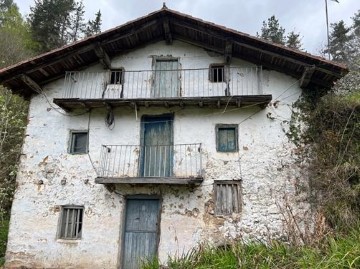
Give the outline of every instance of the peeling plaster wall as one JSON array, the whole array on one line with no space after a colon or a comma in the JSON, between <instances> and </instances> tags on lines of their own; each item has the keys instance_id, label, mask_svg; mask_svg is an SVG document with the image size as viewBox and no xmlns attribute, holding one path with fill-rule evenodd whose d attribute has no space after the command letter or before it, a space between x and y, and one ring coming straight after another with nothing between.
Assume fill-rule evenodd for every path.
<instances>
[{"instance_id":1,"label":"peeling plaster wall","mask_svg":"<svg viewBox=\"0 0 360 269\"><path fill-rule=\"evenodd\" d=\"M94 109L89 113L79 111L65 115L61 109L50 107L43 94L34 96L30 102L29 119L17 182L17 188L12 210L6 265L9 269L24 266L31 268L119 268L121 261L123 211L127 194L160 195L162 200L159 252L160 260L165 261L169 255L181 255L203 241L222 244L232 239L257 239L280 238L285 236L286 224L284 209L289 205L295 214L303 217L308 207L295 187L304 180L293 156L294 148L285 135L292 112L291 104L299 98L301 91L295 79L273 71L264 71L263 92L273 95L273 103L263 110L257 107L217 109L201 108L141 108L136 112L130 108L115 108L115 127L111 130L104 125L105 109ZM202 143L203 151L204 181L199 187L175 186L144 186L140 187L121 185L111 189L95 183L96 171L100 163L101 144L140 144L140 120L142 115L158 114L174 112L174 144L185 143ZM171 46L159 42L112 59L113 68L123 67L127 70L151 69L152 55L180 57L182 68L207 68L209 64L223 62L223 56L176 41ZM243 207L241 214L224 217L214 215L213 180L242 180ZM84 205L82 240L57 240L58 227L61 205ZM215 134L215 125L220 123L239 124L239 153L216 153ZM68 155L69 130L85 130L89 129L89 155ZM62 96L63 80L59 79L43 88L48 99ZM254 66L241 60L233 59L232 65ZM93 65L87 71L102 71L100 65Z\"/></svg>"}]
</instances>

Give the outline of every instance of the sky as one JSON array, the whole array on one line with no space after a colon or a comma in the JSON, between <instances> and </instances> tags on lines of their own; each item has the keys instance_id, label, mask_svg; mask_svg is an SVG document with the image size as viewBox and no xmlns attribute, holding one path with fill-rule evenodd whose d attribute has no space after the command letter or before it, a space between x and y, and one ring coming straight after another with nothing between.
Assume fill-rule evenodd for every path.
<instances>
[{"instance_id":1,"label":"sky","mask_svg":"<svg viewBox=\"0 0 360 269\"><path fill-rule=\"evenodd\" d=\"M307 52L318 55L327 42L326 27L325 4L325 0L215 0L100 0L83 0L85 7L85 15L86 19L94 19L96 13L100 8L102 15L102 31L104 31L150 13L158 10L162 8L164 1L169 9L175 10L186 14L252 35L256 36L256 33L261 31L262 22L273 15L278 19L281 26L286 29L286 33L291 31L300 32L302 38L303 48ZM360 8L360 0L338 0L339 3L332 0L328 0L328 5L329 23L336 22L343 20L349 27L351 24L351 18ZM19 7L22 14L26 16L30 13L30 6L34 6L34 0L13 0Z\"/></svg>"}]
</instances>

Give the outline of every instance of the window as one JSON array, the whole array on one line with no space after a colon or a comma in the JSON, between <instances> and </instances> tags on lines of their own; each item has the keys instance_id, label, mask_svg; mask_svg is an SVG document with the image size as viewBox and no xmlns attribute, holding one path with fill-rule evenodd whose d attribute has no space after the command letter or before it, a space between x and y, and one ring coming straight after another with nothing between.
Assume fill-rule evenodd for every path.
<instances>
[{"instance_id":1,"label":"window","mask_svg":"<svg viewBox=\"0 0 360 269\"><path fill-rule=\"evenodd\" d=\"M74 154L83 154L87 153L88 149L88 132L86 131L71 131L70 134L70 142L69 153Z\"/></svg>"},{"instance_id":2,"label":"window","mask_svg":"<svg viewBox=\"0 0 360 269\"><path fill-rule=\"evenodd\" d=\"M223 82L225 81L224 72L224 65L211 65L209 71L209 80L212 82Z\"/></svg>"},{"instance_id":3,"label":"window","mask_svg":"<svg viewBox=\"0 0 360 269\"><path fill-rule=\"evenodd\" d=\"M61 239L80 239L81 237L83 221L83 207L81 206L63 206L61 212L59 235L60 240Z\"/></svg>"},{"instance_id":4,"label":"window","mask_svg":"<svg viewBox=\"0 0 360 269\"><path fill-rule=\"evenodd\" d=\"M214 181L215 201L215 215L228 215L234 213L240 213L242 204L241 201L241 181Z\"/></svg>"},{"instance_id":5,"label":"window","mask_svg":"<svg viewBox=\"0 0 360 269\"><path fill-rule=\"evenodd\" d=\"M123 68L121 69L113 70L109 71L111 72L110 79L110 84L123 84L124 82L124 70Z\"/></svg>"},{"instance_id":6,"label":"window","mask_svg":"<svg viewBox=\"0 0 360 269\"><path fill-rule=\"evenodd\" d=\"M234 152L238 151L238 126L233 124L219 124L217 125L216 126L216 143L217 151L220 152Z\"/></svg>"}]
</instances>

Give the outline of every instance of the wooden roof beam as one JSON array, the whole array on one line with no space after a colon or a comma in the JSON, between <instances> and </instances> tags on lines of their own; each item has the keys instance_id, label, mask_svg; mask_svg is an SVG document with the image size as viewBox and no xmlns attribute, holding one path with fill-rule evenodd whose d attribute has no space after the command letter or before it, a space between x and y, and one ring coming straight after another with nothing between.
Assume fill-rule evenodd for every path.
<instances>
[{"instance_id":1,"label":"wooden roof beam","mask_svg":"<svg viewBox=\"0 0 360 269\"><path fill-rule=\"evenodd\" d=\"M300 80L300 87L302 88L306 88L309 84L311 80L312 76L316 69L316 67L314 66L310 67L305 68L305 69L302 76Z\"/></svg>"},{"instance_id":2,"label":"wooden roof beam","mask_svg":"<svg viewBox=\"0 0 360 269\"><path fill-rule=\"evenodd\" d=\"M28 76L24 74L22 74L21 76L20 74L20 79L31 89L36 92L40 94L42 94L42 90L43 91L41 87L32 79Z\"/></svg>"},{"instance_id":3,"label":"wooden roof beam","mask_svg":"<svg viewBox=\"0 0 360 269\"><path fill-rule=\"evenodd\" d=\"M296 64L303 66L311 67L315 66L316 70L334 76L341 79L342 75L336 72L333 72L327 69L322 68L315 65L310 65L298 60L296 60L287 56L281 55L282 54L272 52L250 45L240 42L235 42L236 45L249 49L260 52L265 55L268 55L272 57Z\"/></svg>"},{"instance_id":4,"label":"wooden roof beam","mask_svg":"<svg viewBox=\"0 0 360 269\"><path fill-rule=\"evenodd\" d=\"M104 69L111 69L111 61L109 56L108 55L101 46L99 43L98 45L94 47L94 51L96 55L99 59L100 63L103 65Z\"/></svg>"},{"instance_id":5,"label":"wooden roof beam","mask_svg":"<svg viewBox=\"0 0 360 269\"><path fill-rule=\"evenodd\" d=\"M173 40L170 28L169 19L168 20L167 18L163 20L163 26L165 37L166 43L169 45L171 45L173 41Z\"/></svg>"}]
</instances>

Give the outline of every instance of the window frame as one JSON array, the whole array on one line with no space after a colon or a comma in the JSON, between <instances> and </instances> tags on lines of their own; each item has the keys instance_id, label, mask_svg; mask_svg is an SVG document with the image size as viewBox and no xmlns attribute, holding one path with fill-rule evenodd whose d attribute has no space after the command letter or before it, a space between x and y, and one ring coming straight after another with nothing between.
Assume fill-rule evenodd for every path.
<instances>
[{"instance_id":1,"label":"window frame","mask_svg":"<svg viewBox=\"0 0 360 269\"><path fill-rule=\"evenodd\" d=\"M229 153L234 152L238 152L239 148L238 143L238 124L216 124L215 129L216 135L215 140L216 138L215 144L216 142L216 148L217 152ZM230 128L234 128L234 137L235 137L234 141L235 145L235 148L230 150L220 150L220 138L219 131L222 129L228 129Z\"/></svg>"},{"instance_id":2,"label":"window frame","mask_svg":"<svg viewBox=\"0 0 360 269\"><path fill-rule=\"evenodd\" d=\"M74 205L62 205L61 208L58 226L57 238L61 240L80 240L82 239L82 235L84 220L84 206ZM67 213L65 213L70 211L68 210L76 210L76 213L80 218L70 225L74 225L76 230L76 226L78 226L79 231L75 232L75 235L73 235L67 236L67 231L69 223L66 223L65 217ZM80 211L80 215L78 214L79 210ZM65 227L63 230L63 226L65 226ZM63 233L64 230L64 234Z\"/></svg>"},{"instance_id":3,"label":"window frame","mask_svg":"<svg viewBox=\"0 0 360 269\"><path fill-rule=\"evenodd\" d=\"M209 69L209 78L208 78L210 82L215 83L221 83L226 82L225 77L225 64L210 64ZM222 75L221 79L223 80L219 80L219 76L218 75L219 73L216 74L216 76L214 72L219 72L219 68L220 69L222 69ZM215 81L215 76L216 78L216 80Z\"/></svg>"},{"instance_id":4,"label":"window frame","mask_svg":"<svg viewBox=\"0 0 360 269\"><path fill-rule=\"evenodd\" d=\"M217 216L228 216L234 214L240 214L242 211L242 200L243 196L242 191L242 181L240 180L214 180L214 214ZM230 187L236 187L237 191L237 210L238 211L234 210L235 205L235 201L233 201L233 190L232 193L231 200L232 206L230 212L224 212L222 207L220 207L218 203L222 201L218 201L218 197L219 189L218 187L221 185L230 185Z\"/></svg>"},{"instance_id":5,"label":"window frame","mask_svg":"<svg viewBox=\"0 0 360 269\"><path fill-rule=\"evenodd\" d=\"M108 85L124 85L125 75L125 70L122 66L121 68L111 69L110 68L109 81ZM113 84L112 80L114 72L116 75L116 73L120 73L120 77L119 75L120 81L118 83L114 82ZM115 76L114 76L115 78L117 77Z\"/></svg>"},{"instance_id":6,"label":"window frame","mask_svg":"<svg viewBox=\"0 0 360 269\"><path fill-rule=\"evenodd\" d=\"M87 154L89 150L89 131L87 130L70 130L69 145L68 149L68 153L74 155ZM83 151L75 151L75 145L76 135L80 135L78 134L86 134L86 141L85 150Z\"/></svg>"}]
</instances>

